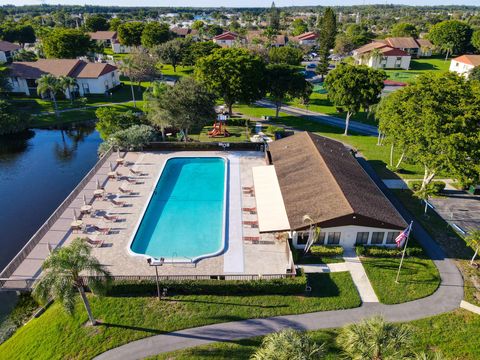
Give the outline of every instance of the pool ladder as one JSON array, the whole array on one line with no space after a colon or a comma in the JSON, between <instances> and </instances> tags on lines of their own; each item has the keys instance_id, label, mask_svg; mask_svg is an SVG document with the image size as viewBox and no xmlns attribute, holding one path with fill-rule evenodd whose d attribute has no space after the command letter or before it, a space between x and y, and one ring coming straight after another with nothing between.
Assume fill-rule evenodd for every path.
<instances>
[{"instance_id":1,"label":"pool ladder","mask_svg":"<svg viewBox=\"0 0 480 360\"><path fill-rule=\"evenodd\" d=\"M173 261L174 258L178 258L178 254L177 252L173 252L172 255L172 266L179 267L196 267L196 263L193 262L193 259L185 256L182 258L188 259L188 262L182 263L178 263Z\"/></svg>"}]
</instances>

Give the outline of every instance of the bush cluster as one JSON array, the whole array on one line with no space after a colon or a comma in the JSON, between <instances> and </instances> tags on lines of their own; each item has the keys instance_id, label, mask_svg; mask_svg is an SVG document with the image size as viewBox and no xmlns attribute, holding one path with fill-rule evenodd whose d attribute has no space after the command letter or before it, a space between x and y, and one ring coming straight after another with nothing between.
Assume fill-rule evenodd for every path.
<instances>
[{"instance_id":1,"label":"bush cluster","mask_svg":"<svg viewBox=\"0 0 480 360\"><path fill-rule=\"evenodd\" d=\"M357 245L355 248L357 256L380 257L400 257L402 253L402 249L398 248L394 248L382 246L373 246ZM424 255L423 249L419 247L414 246L412 247L407 247L406 254L408 256L423 257Z\"/></svg>"},{"instance_id":2,"label":"bush cluster","mask_svg":"<svg viewBox=\"0 0 480 360\"><path fill-rule=\"evenodd\" d=\"M250 126L250 121L249 119L239 118L230 118L226 121L226 125L235 126Z\"/></svg>"},{"instance_id":3,"label":"bush cluster","mask_svg":"<svg viewBox=\"0 0 480 360\"><path fill-rule=\"evenodd\" d=\"M341 246L329 246L319 245L315 245L311 247L309 251L309 255L317 257L341 257L343 254L343 247Z\"/></svg>"},{"instance_id":4,"label":"bush cluster","mask_svg":"<svg viewBox=\"0 0 480 360\"><path fill-rule=\"evenodd\" d=\"M184 280L180 281L164 280L160 281L160 287L167 289L169 295L218 295L222 296L231 295L296 295L301 294L305 291L306 283L306 277L302 272L298 272L296 277L280 279L250 280ZM109 295L135 295L156 294L156 284L154 280L142 280L140 281L115 281L109 291Z\"/></svg>"}]
</instances>

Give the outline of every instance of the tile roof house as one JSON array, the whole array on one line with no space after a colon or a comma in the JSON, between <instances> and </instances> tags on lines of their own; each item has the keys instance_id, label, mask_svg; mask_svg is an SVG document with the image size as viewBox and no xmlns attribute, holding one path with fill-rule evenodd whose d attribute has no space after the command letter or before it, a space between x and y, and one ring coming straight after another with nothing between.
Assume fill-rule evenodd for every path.
<instances>
[{"instance_id":1,"label":"tile roof house","mask_svg":"<svg viewBox=\"0 0 480 360\"><path fill-rule=\"evenodd\" d=\"M433 44L429 40L425 39L415 39L412 37L388 37L383 42L393 48L398 49L404 51L408 53L414 57L424 57L431 56L432 52Z\"/></svg>"},{"instance_id":2,"label":"tile roof house","mask_svg":"<svg viewBox=\"0 0 480 360\"><path fill-rule=\"evenodd\" d=\"M268 42L268 40L264 34L264 32L259 30L252 30L247 32L246 36L246 40L248 44L252 45L256 45L257 40L264 44ZM285 46L288 41L288 40L287 36L283 34L280 34L275 36L272 40L271 46L278 47L280 47Z\"/></svg>"},{"instance_id":3,"label":"tile roof house","mask_svg":"<svg viewBox=\"0 0 480 360\"><path fill-rule=\"evenodd\" d=\"M213 38L213 42L223 47L230 47L234 46L237 41L242 41L239 35L233 32L228 31L214 37Z\"/></svg>"},{"instance_id":4,"label":"tile roof house","mask_svg":"<svg viewBox=\"0 0 480 360\"><path fill-rule=\"evenodd\" d=\"M117 67L104 63L91 63L76 59L39 59L38 61L32 62L13 62L9 67L9 80L12 86L12 91L29 95L36 95L36 80L45 74L51 74L57 77L62 76L67 76L76 79L77 83L77 90L80 96L91 94L103 94L120 84L119 73Z\"/></svg>"},{"instance_id":5,"label":"tile roof house","mask_svg":"<svg viewBox=\"0 0 480 360\"><path fill-rule=\"evenodd\" d=\"M451 63L449 69L450 71L455 72L459 74L468 78L469 75L474 68L480 66L480 55L469 55L467 54L451 59Z\"/></svg>"},{"instance_id":6,"label":"tile roof house","mask_svg":"<svg viewBox=\"0 0 480 360\"><path fill-rule=\"evenodd\" d=\"M401 69L408 70L410 65L411 57L409 53L403 50L395 48L382 41L375 41L365 45L353 51L353 57L357 65L366 65L373 68L380 69Z\"/></svg>"},{"instance_id":7,"label":"tile roof house","mask_svg":"<svg viewBox=\"0 0 480 360\"><path fill-rule=\"evenodd\" d=\"M16 44L6 41L0 41L0 63L7 63L12 61L13 59L14 54L23 48L20 45Z\"/></svg>"},{"instance_id":8,"label":"tile roof house","mask_svg":"<svg viewBox=\"0 0 480 360\"><path fill-rule=\"evenodd\" d=\"M190 36L194 38L198 37L198 31L196 30L184 27L174 27L169 30L178 37L185 38L188 36Z\"/></svg>"},{"instance_id":9,"label":"tile roof house","mask_svg":"<svg viewBox=\"0 0 480 360\"><path fill-rule=\"evenodd\" d=\"M320 244L338 244L352 248L356 244L395 245L395 237L407 226L406 222L346 147L340 142L307 132L301 132L269 144L269 155L276 172L290 228L293 233L293 244L299 248L304 246L310 223L305 223L304 218L307 214L313 223L321 228L321 234L319 240Z\"/></svg>"},{"instance_id":10,"label":"tile roof house","mask_svg":"<svg viewBox=\"0 0 480 360\"><path fill-rule=\"evenodd\" d=\"M305 45L310 46L316 45L318 37L318 35L314 32L306 32L291 39L296 42L297 42L301 45Z\"/></svg>"}]
</instances>

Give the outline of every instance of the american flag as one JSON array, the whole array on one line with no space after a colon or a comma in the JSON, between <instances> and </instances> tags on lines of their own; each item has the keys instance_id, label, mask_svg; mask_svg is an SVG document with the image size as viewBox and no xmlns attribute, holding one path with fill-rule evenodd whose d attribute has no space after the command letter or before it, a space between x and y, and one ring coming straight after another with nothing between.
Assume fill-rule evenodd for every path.
<instances>
[{"instance_id":1,"label":"american flag","mask_svg":"<svg viewBox=\"0 0 480 360\"><path fill-rule=\"evenodd\" d=\"M404 246L406 240L408 237L411 230L412 224L412 222L406 229L399 234L395 240L396 243L398 248L400 248Z\"/></svg>"}]
</instances>

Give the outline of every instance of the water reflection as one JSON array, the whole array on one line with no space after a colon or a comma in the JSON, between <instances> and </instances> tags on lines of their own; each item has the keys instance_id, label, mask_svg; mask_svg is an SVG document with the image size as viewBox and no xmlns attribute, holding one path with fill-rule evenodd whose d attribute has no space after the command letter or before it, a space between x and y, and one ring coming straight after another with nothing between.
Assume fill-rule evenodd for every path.
<instances>
[{"instance_id":1,"label":"water reflection","mask_svg":"<svg viewBox=\"0 0 480 360\"><path fill-rule=\"evenodd\" d=\"M0 136L0 230L0 268L4 267L70 192L95 163L97 159L97 148L101 141L93 125L72 125L61 129L49 130L32 130L13 136Z\"/></svg>"}]
</instances>

